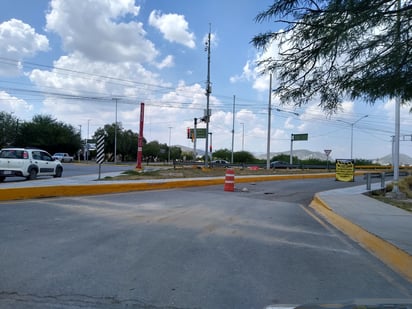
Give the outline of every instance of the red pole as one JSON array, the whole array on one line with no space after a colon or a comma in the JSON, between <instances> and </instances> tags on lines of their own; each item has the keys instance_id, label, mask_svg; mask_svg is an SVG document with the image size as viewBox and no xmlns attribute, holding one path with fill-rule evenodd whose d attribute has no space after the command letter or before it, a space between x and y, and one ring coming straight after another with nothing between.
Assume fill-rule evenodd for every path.
<instances>
[{"instance_id":1,"label":"red pole","mask_svg":"<svg viewBox=\"0 0 412 309\"><path fill-rule=\"evenodd\" d=\"M138 143L137 160L137 164L136 168L138 169L141 169L142 157L143 137L144 119L144 104L145 103L141 102L140 117L140 127L138 139Z\"/></svg>"}]
</instances>

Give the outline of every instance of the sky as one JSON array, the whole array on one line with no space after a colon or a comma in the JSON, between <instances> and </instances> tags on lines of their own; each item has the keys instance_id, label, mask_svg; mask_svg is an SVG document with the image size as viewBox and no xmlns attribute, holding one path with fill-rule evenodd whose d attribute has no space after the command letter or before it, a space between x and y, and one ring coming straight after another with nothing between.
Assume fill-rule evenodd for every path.
<instances>
[{"instance_id":1,"label":"sky","mask_svg":"<svg viewBox=\"0 0 412 309\"><path fill-rule=\"evenodd\" d=\"M81 133L82 138L90 138L97 129L118 121L122 128L139 133L140 102L145 102L144 121L144 136L148 142L155 141L166 144L193 147L192 142L187 139L187 127L193 128L194 118L203 118L206 107L205 91L208 69L208 54L205 50L208 34L211 33L210 58L210 79L212 90L210 97L211 118L209 128L213 150L232 149L232 129L234 133L234 151L245 150L257 155L265 154L267 150L269 118L269 76L260 74L256 64L258 60L276 53L276 44L266 51L258 50L250 43L253 37L262 32L279 30L281 26L271 21L256 23L254 17L269 6L273 0L250 1L246 0L177 0L171 1L149 0L1 0L0 5L0 110L9 113L24 121L30 121L34 115L50 115L57 120L70 124ZM386 100L370 105L360 101L345 101L335 115L326 115L315 101L298 108L291 105L281 105L276 96L271 97L270 152L289 152L291 147L291 134L308 134L308 140L293 142L293 150L304 149L320 152L331 150L330 158L350 158L352 148L353 158L376 159L391 154L395 112L394 100ZM412 116L409 105L401 108L401 133L400 152L412 156ZM197 149L205 151L205 139L197 141ZM204 128L206 123L199 123L198 128ZM276 75L271 86L276 87Z\"/></svg>"}]
</instances>

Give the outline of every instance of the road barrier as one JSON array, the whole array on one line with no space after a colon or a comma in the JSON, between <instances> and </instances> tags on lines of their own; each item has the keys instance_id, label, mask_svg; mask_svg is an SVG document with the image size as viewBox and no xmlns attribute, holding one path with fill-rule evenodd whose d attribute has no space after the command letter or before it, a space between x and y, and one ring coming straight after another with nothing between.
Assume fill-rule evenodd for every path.
<instances>
[{"instance_id":1,"label":"road barrier","mask_svg":"<svg viewBox=\"0 0 412 309\"><path fill-rule=\"evenodd\" d=\"M234 177L235 177L234 170L232 169L227 169L226 172L225 178L224 191L233 192L234 192L234 182L235 184Z\"/></svg>"}]
</instances>

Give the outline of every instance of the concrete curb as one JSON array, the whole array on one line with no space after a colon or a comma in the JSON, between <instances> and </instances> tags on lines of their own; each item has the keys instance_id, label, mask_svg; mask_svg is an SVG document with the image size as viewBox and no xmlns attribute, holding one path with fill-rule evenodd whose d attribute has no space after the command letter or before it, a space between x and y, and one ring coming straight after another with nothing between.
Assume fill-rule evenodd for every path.
<instances>
[{"instance_id":1,"label":"concrete curb","mask_svg":"<svg viewBox=\"0 0 412 309\"><path fill-rule=\"evenodd\" d=\"M190 187L217 185L224 185L224 176L217 178L180 179L169 180L161 180L142 182L135 182L131 181L127 182L121 181L117 183L108 183L104 181L94 184L64 185L58 185L35 187L11 188L6 188L0 189L0 201L18 200L36 198L72 196L92 195L114 193L120 193L136 191L159 190ZM327 178L335 177L335 173L326 173L322 174L307 174L285 175L249 176L243 176L235 177L235 183L284 180L289 179Z\"/></svg>"},{"instance_id":2,"label":"concrete curb","mask_svg":"<svg viewBox=\"0 0 412 309\"><path fill-rule=\"evenodd\" d=\"M316 194L310 206L327 219L330 223L371 252L387 265L397 272L404 276L410 281L412 282L412 256L385 240L367 231L343 217L339 215L335 212Z\"/></svg>"},{"instance_id":3,"label":"concrete curb","mask_svg":"<svg viewBox=\"0 0 412 309\"><path fill-rule=\"evenodd\" d=\"M36 198L91 195L129 192L136 191L159 190L216 185L224 185L225 177L215 178L179 179L154 180L145 182L119 181L115 183L102 181L93 183L70 185L58 185L35 187L5 188L0 188L0 201L16 200ZM330 223L366 248L390 267L405 277L412 282L412 256L388 242L367 231L334 212L330 206L320 198L316 193L310 206L327 219ZM323 173L319 174L300 174L278 175L250 176L235 176L235 183L255 182L285 180L319 178L333 178L337 175L334 173Z\"/></svg>"}]
</instances>

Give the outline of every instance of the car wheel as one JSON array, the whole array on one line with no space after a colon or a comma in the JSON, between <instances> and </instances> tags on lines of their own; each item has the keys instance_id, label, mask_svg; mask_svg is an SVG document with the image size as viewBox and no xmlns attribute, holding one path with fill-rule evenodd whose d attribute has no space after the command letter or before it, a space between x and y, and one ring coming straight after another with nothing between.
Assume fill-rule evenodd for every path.
<instances>
[{"instance_id":1,"label":"car wheel","mask_svg":"<svg viewBox=\"0 0 412 309\"><path fill-rule=\"evenodd\" d=\"M36 179L37 175L37 170L36 172L35 168L31 168L33 169L30 169L29 174L27 177L28 180L32 180Z\"/></svg>"},{"instance_id":2,"label":"car wheel","mask_svg":"<svg viewBox=\"0 0 412 309\"><path fill-rule=\"evenodd\" d=\"M57 168L56 166L56 172L54 176L55 178L58 177L62 177L62 173L63 171L62 167L58 166Z\"/></svg>"}]
</instances>

